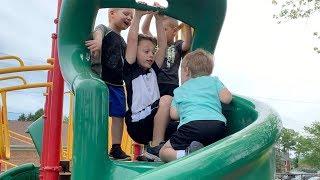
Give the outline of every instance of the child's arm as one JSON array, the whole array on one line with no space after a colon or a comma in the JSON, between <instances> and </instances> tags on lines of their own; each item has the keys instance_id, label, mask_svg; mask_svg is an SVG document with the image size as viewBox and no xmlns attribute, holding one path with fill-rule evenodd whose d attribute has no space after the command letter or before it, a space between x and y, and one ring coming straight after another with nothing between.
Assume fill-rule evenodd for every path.
<instances>
[{"instance_id":1,"label":"child's arm","mask_svg":"<svg viewBox=\"0 0 320 180\"><path fill-rule=\"evenodd\" d=\"M172 106L170 108L170 116L172 120L179 120L179 118L180 118L176 108Z\"/></svg>"},{"instance_id":2,"label":"child's arm","mask_svg":"<svg viewBox=\"0 0 320 180\"><path fill-rule=\"evenodd\" d=\"M163 25L163 15L155 14L156 24L157 35L158 49L154 56L155 61L159 68L160 67L161 67L163 63L165 56L166 49L167 45L167 41L164 28Z\"/></svg>"},{"instance_id":3,"label":"child's arm","mask_svg":"<svg viewBox=\"0 0 320 180\"><path fill-rule=\"evenodd\" d=\"M135 12L132 23L129 30L128 34L127 43L126 56L125 56L127 61L129 64L133 64L136 60L137 49L138 41L139 24L140 24L141 17L147 13L149 12L145 11L135 10Z\"/></svg>"},{"instance_id":4,"label":"child's arm","mask_svg":"<svg viewBox=\"0 0 320 180\"><path fill-rule=\"evenodd\" d=\"M102 43L103 38L106 32L106 27L103 25L98 25L93 33L93 40L89 40L85 42L85 44L90 51L93 56L93 58L98 58L99 55L101 51Z\"/></svg>"},{"instance_id":5,"label":"child's arm","mask_svg":"<svg viewBox=\"0 0 320 180\"><path fill-rule=\"evenodd\" d=\"M151 32L150 31L150 25L153 15L154 14L150 14L146 15L146 16L142 26L142 33L147 35L152 36Z\"/></svg>"},{"instance_id":6,"label":"child's arm","mask_svg":"<svg viewBox=\"0 0 320 180\"><path fill-rule=\"evenodd\" d=\"M229 104L232 100L232 95L230 91L226 88L224 88L220 91L219 96L220 100L222 103Z\"/></svg>"},{"instance_id":7,"label":"child's arm","mask_svg":"<svg viewBox=\"0 0 320 180\"><path fill-rule=\"evenodd\" d=\"M184 25L186 26L186 30L183 43L182 44L182 51L189 51L190 47L191 47L192 35L191 27L189 25L185 24Z\"/></svg>"}]
</instances>

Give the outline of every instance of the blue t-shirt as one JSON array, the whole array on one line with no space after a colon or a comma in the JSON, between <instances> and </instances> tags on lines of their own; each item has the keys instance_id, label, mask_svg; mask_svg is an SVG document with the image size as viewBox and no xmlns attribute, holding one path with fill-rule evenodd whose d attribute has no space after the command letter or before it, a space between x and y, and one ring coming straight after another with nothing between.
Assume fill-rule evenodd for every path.
<instances>
[{"instance_id":1,"label":"blue t-shirt","mask_svg":"<svg viewBox=\"0 0 320 180\"><path fill-rule=\"evenodd\" d=\"M205 76L200 76L202 77L193 78L187 81L182 85L174 90L174 95L171 106L175 107L180 117L180 122L178 127L182 126L182 125L192 121L199 120L218 120L222 121L226 123L226 118L223 116L221 104L219 96L220 92L224 87L223 83L217 77Z\"/></svg>"}]
</instances>

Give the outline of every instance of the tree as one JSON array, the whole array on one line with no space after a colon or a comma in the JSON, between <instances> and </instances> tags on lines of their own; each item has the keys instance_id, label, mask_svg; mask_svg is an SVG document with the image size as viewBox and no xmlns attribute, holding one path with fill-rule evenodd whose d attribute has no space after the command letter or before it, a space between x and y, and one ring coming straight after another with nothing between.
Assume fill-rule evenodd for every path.
<instances>
[{"instance_id":1,"label":"tree","mask_svg":"<svg viewBox=\"0 0 320 180\"><path fill-rule=\"evenodd\" d=\"M38 119L42 116L43 116L44 112L43 108L41 108L35 112L33 117L33 121L37 120Z\"/></svg>"},{"instance_id":2,"label":"tree","mask_svg":"<svg viewBox=\"0 0 320 180\"><path fill-rule=\"evenodd\" d=\"M272 16L277 20L278 24L279 23L285 22L291 20L303 18L307 18L318 12L320 12L320 0L284 0L284 1L281 5L280 11ZM320 40L320 36L318 32L313 32L313 37ZM279 5L280 0L272 0L272 3L277 6ZM314 51L320 54L320 50L318 47L314 47Z\"/></svg>"},{"instance_id":3,"label":"tree","mask_svg":"<svg viewBox=\"0 0 320 180\"><path fill-rule=\"evenodd\" d=\"M304 130L309 134L305 137L301 137L298 141L299 141L297 148L297 151L301 157L301 162L305 164L315 168L320 169L320 122L315 122L309 127L304 127Z\"/></svg>"},{"instance_id":4,"label":"tree","mask_svg":"<svg viewBox=\"0 0 320 180\"><path fill-rule=\"evenodd\" d=\"M26 121L32 121L33 119L33 115L30 113L29 113L26 119Z\"/></svg>"},{"instance_id":5,"label":"tree","mask_svg":"<svg viewBox=\"0 0 320 180\"><path fill-rule=\"evenodd\" d=\"M279 137L279 142L282 152L288 152L290 150L295 150L295 146L297 142L297 139L299 135L300 134L291 129L283 128L280 138Z\"/></svg>"},{"instance_id":6,"label":"tree","mask_svg":"<svg viewBox=\"0 0 320 180\"><path fill-rule=\"evenodd\" d=\"M39 118L44 114L44 110L41 108L42 109L38 109L34 114L30 113L28 115L24 114L24 113L19 116L18 121L35 121Z\"/></svg>"},{"instance_id":7,"label":"tree","mask_svg":"<svg viewBox=\"0 0 320 180\"><path fill-rule=\"evenodd\" d=\"M26 115L23 113L18 117L18 121L26 121Z\"/></svg>"}]
</instances>

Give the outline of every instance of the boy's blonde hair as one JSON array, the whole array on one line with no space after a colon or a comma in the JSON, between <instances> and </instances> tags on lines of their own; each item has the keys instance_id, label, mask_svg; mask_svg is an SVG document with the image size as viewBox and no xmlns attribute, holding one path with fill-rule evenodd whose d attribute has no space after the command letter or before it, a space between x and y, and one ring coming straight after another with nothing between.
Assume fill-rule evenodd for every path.
<instances>
[{"instance_id":1,"label":"boy's blonde hair","mask_svg":"<svg viewBox=\"0 0 320 180\"><path fill-rule=\"evenodd\" d=\"M202 49L197 49L194 51L189 53L183 58L181 66L183 67L181 68L188 68L190 72L192 78L211 75L211 74L213 70L214 63L213 60L213 55L210 53Z\"/></svg>"}]
</instances>

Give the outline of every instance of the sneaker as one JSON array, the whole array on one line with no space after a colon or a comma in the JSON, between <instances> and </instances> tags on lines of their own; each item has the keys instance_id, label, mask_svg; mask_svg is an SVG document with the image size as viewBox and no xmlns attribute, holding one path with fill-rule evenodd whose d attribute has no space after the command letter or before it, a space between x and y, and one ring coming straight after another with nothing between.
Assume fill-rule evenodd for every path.
<instances>
[{"instance_id":1,"label":"sneaker","mask_svg":"<svg viewBox=\"0 0 320 180\"><path fill-rule=\"evenodd\" d=\"M161 161L160 157L159 156L159 152L161 148L162 148L165 143L164 141L162 142L157 146L153 147L150 146L150 144L146 146L146 151L145 149L144 156L149 160L147 161L152 161L157 162Z\"/></svg>"},{"instance_id":2,"label":"sneaker","mask_svg":"<svg viewBox=\"0 0 320 180\"><path fill-rule=\"evenodd\" d=\"M204 147L203 144L197 141L192 141L188 147L186 149L186 155L187 155Z\"/></svg>"},{"instance_id":3,"label":"sneaker","mask_svg":"<svg viewBox=\"0 0 320 180\"><path fill-rule=\"evenodd\" d=\"M126 154L121 148L122 147L112 147L109 154L110 159L115 160L130 161L131 159L131 157Z\"/></svg>"}]
</instances>

